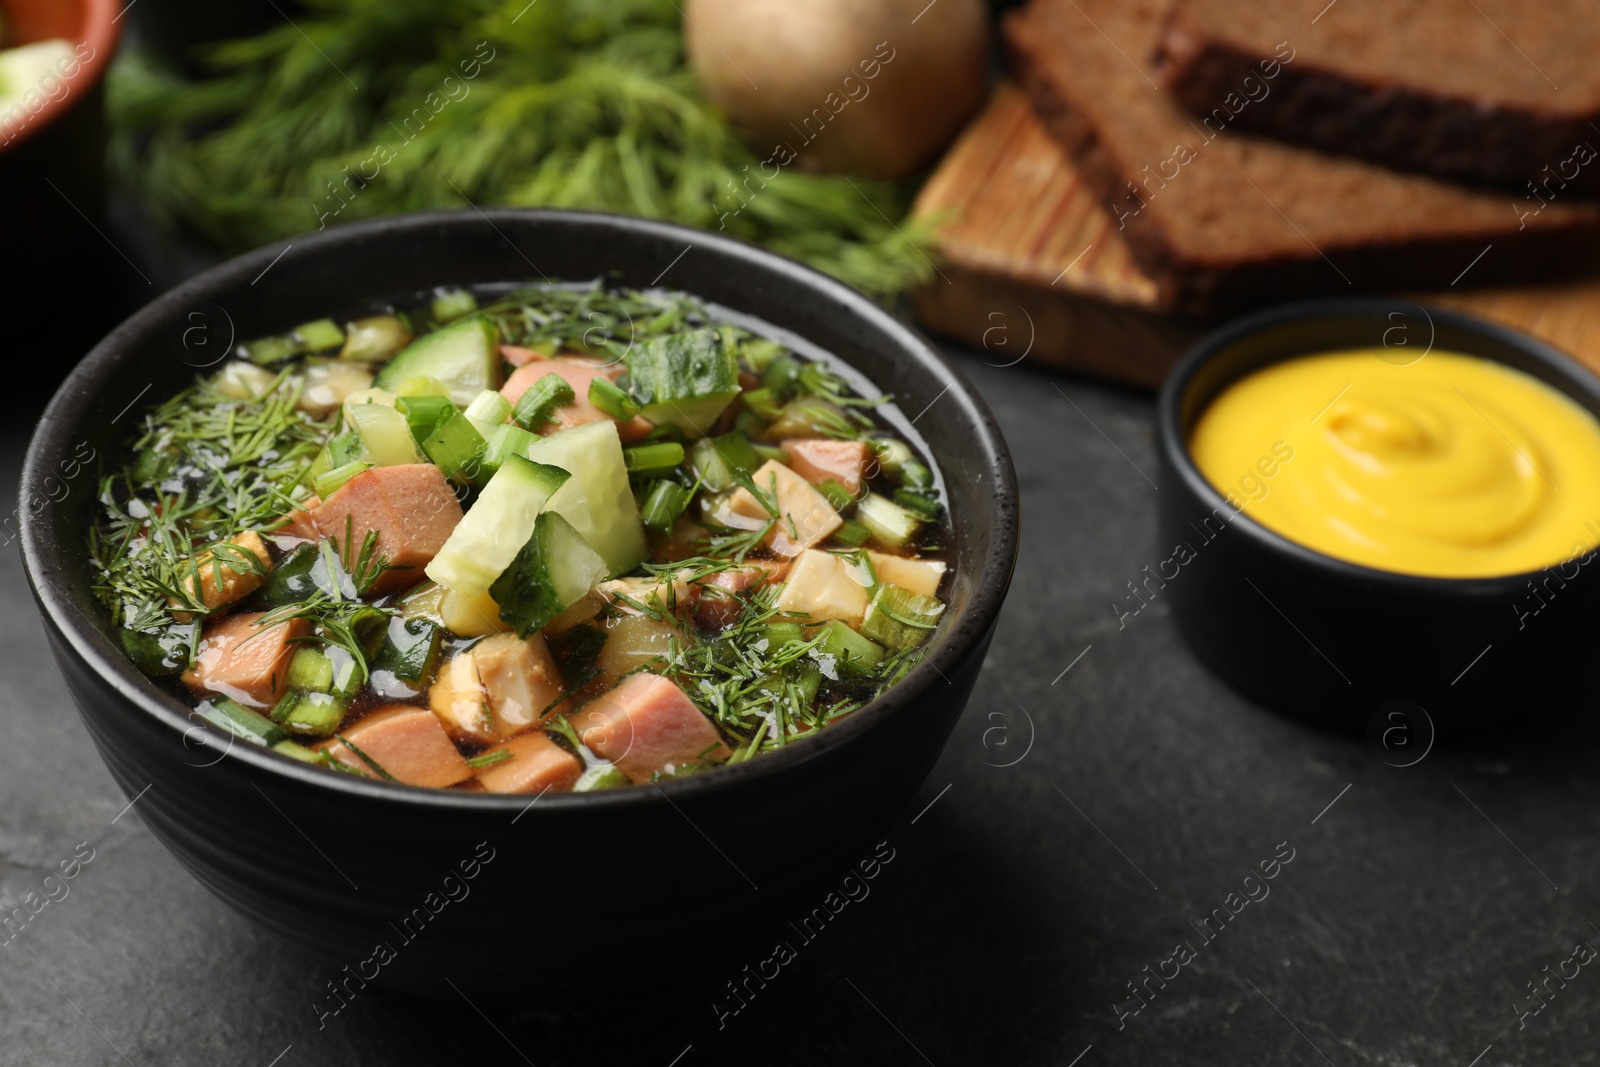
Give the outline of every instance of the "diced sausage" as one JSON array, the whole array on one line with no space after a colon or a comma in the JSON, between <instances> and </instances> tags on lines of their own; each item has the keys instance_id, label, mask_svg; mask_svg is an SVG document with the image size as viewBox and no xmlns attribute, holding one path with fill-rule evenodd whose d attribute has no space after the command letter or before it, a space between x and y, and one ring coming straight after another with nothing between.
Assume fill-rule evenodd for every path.
<instances>
[{"instance_id":1,"label":"diced sausage","mask_svg":"<svg viewBox=\"0 0 1600 1067\"><path fill-rule=\"evenodd\" d=\"M425 566L432 560L463 516L459 501L438 467L431 464L405 464L370 468L355 475L311 512L320 535L339 539L346 560L352 563L368 531L377 531L376 553L388 560L389 568L376 581L371 592L381 595L403 589L423 579ZM347 522L353 533L354 545L344 545Z\"/></svg>"},{"instance_id":2,"label":"diced sausage","mask_svg":"<svg viewBox=\"0 0 1600 1067\"><path fill-rule=\"evenodd\" d=\"M321 502L319 497L313 495L300 507L292 510L282 519L283 524L271 532L277 537L286 538L295 538L307 541L315 541L322 537L316 526L313 513Z\"/></svg>"},{"instance_id":3,"label":"diced sausage","mask_svg":"<svg viewBox=\"0 0 1600 1067\"><path fill-rule=\"evenodd\" d=\"M773 552L781 556L792 557L822 541L842 525L842 519L825 498L805 480L788 467L774 460L769 460L752 475L753 483L765 494L774 494L778 512L768 543ZM748 489L741 487L728 498L728 511L749 520L768 521L773 517Z\"/></svg>"},{"instance_id":4,"label":"diced sausage","mask_svg":"<svg viewBox=\"0 0 1600 1067\"><path fill-rule=\"evenodd\" d=\"M392 705L370 714L341 735L395 779L404 784L434 788L444 788L471 778L474 772L457 750L434 715L426 709L410 705ZM346 765L370 777L382 778L370 765L339 739L330 739L315 746Z\"/></svg>"},{"instance_id":5,"label":"diced sausage","mask_svg":"<svg viewBox=\"0 0 1600 1067\"><path fill-rule=\"evenodd\" d=\"M624 443L636 441L649 434L652 428L649 422L641 418L624 421L616 420L592 404L588 398L590 383L597 378L612 379L623 369L621 363L611 367L584 360L558 358L532 361L512 373L500 392L513 406L528 389L547 374L555 373L568 382L575 395L574 401L550 412L556 426L541 431L547 433L602 420L617 421L619 436Z\"/></svg>"},{"instance_id":6,"label":"diced sausage","mask_svg":"<svg viewBox=\"0 0 1600 1067\"><path fill-rule=\"evenodd\" d=\"M791 439L782 442L780 446L789 456L789 467L811 484L818 485L830 479L836 481L852 495L859 493L869 454L867 443L860 440L842 441L818 438L814 439Z\"/></svg>"},{"instance_id":7,"label":"diced sausage","mask_svg":"<svg viewBox=\"0 0 1600 1067\"><path fill-rule=\"evenodd\" d=\"M651 673L638 673L625 678L620 685L585 706L571 721L587 748L616 765L632 782L647 782L655 772L698 759L725 758L730 754L713 724L671 680Z\"/></svg>"},{"instance_id":8,"label":"diced sausage","mask_svg":"<svg viewBox=\"0 0 1600 1067\"><path fill-rule=\"evenodd\" d=\"M521 793L564 792L570 790L583 771L583 763L571 753L554 742L541 730L530 730L486 751L484 757L503 751L511 752L511 759L495 763L478 771L476 780L488 792L508 794Z\"/></svg>"},{"instance_id":9,"label":"diced sausage","mask_svg":"<svg viewBox=\"0 0 1600 1067\"><path fill-rule=\"evenodd\" d=\"M696 620L702 626L715 629L726 627L736 620L744 607L745 601L738 595L774 582L780 581L787 568L786 564L765 560L748 562L745 566L717 572L702 582L700 596L696 606Z\"/></svg>"},{"instance_id":10,"label":"diced sausage","mask_svg":"<svg viewBox=\"0 0 1600 1067\"><path fill-rule=\"evenodd\" d=\"M260 535L254 531L244 531L225 542L237 551L225 550L219 554L214 548L201 553L195 561L195 572L183 578L183 588L193 597L196 592L196 574L198 578L199 598L206 608L211 609L233 603L260 587L272 569L271 557ZM173 610L173 618L179 622L188 622L195 616L189 611ZM179 610L192 601L171 597L168 603ZM251 566L248 558L253 558L257 566Z\"/></svg>"},{"instance_id":11,"label":"diced sausage","mask_svg":"<svg viewBox=\"0 0 1600 1067\"><path fill-rule=\"evenodd\" d=\"M560 673L541 633L524 640L508 632L487 638L453 657L443 668L429 691L430 707L453 738L467 742L490 743L507 738L536 723L563 691Z\"/></svg>"},{"instance_id":12,"label":"diced sausage","mask_svg":"<svg viewBox=\"0 0 1600 1067\"><path fill-rule=\"evenodd\" d=\"M203 628L203 642L195 662L181 678L196 693L219 693L249 707L264 708L275 704L285 692L288 663L295 649L294 641L309 632L310 622L302 618L291 619L263 628L258 624L266 613L239 613L208 621Z\"/></svg>"}]
</instances>

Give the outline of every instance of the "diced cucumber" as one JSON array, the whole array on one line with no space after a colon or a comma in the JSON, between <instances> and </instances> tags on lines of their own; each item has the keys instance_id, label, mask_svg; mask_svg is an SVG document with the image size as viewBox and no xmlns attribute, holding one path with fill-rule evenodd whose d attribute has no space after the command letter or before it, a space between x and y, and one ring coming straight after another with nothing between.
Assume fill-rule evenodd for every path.
<instances>
[{"instance_id":1,"label":"diced cucumber","mask_svg":"<svg viewBox=\"0 0 1600 1067\"><path fill-rule=\"evenodd\" d=\"M125 629L120 630L121 641L128 656L141 671L156 676L178 675L188 666L189 650L188 627L166 629L155 632L142 632Z\"/></svg>"},{"instance_id":2,"label":"diced cucumber","mask_svg":"<svg viewBox=\"0 0 1600 1067\"><path fill-rule=\"evenodd\" d=\"M356 320L347 324L345 341L339 357L343 359L373 363L386 361L410 343L413 335L404 322L394 315L377 315Z\"/></svg>"},{"instance_id":3,"label":"diced cucumber","mask_svg":"<svg viewBox=\"0 0 1600 1067\"><path fill-rule=\"evenodd\" d=\"M319 557L319 550L315 544L302 544L293 549L272 571L264 583L253 596L253 600L270 609L303 602L316 591L317 586L313 578L313 568Z\"/></svg>"},{"instance_id":4,"label":"diced cucumber","mask_svg":"<svg viewBox=\"0 0 1600 1067\"><path fill-rule=\"evenodd\" d=\"M725 408L739 392L738 366L735 354L712 329L700 329L652 338L635 346L627 355L631 398L641 406L641 414L655 425L676 425L692 438L704 437Z\"/></svg>"},{"instance_id":5,"label":"diced cucumber","mask_svg":"<svg viewBox=\"0 0 1600 1067\"><path fill-rule=\"evenodd\" d=\"M294 733L329 736L336 731L349 707L348 699L326 693L290 691L272 710L272 719Z\"/></svg>"},{"instance_id":6,"label":"diced cucumber","mask_svg":"<svg viewBox=\"0 0 1600 1067\"><path fill-rule=\"evenodd\" d=\"M289 732L265 716L226 697L215 697L196 706L195 711L207 721L235 736L258 745L269 746L289 739Z\"/></svg>"},{"instance_id":7,"label":"diced cucumber","mask_svg":"<svg viewBox=\"0 0 1600 1067\"><path fill-rule=\"evenodd\" d=\"M359 436L365 452L364 457L372 466L384 466L422 462L405 415L396 408L376 403L346 404L345 418Z\"/></svg>"},{"instance_id":8,"label":"diced cucumber","mask_svg":"<svg viewBox=\"0 0 1600 1067\"><path fill-rule=\"evenodd\" d=\"M606 419L567 429L535 441L524 454L537 463L553 465L570 472L574 477L551 498L548 507L568 520L607 564L607 578L627 573L647 557L648 548L637 504L632 493L616 424Z\"/></svg>"},{"instance_id":9,"label":"diced cucumber","mask_svg":"<svg viewBox=\"0 0 1600 1067\"><path fill-rule=\"evenodd\" d=\"M931 635L946 608L938 599L913 592L892 584L884 583L877 586L861 625L862 634L894 650L901 651L918 646Z\"/></svg>"},{"instance_id":10,"label":"diced cucumber","mask_svg":"<svg viewBox=\"0 0 1600 1067\"><path fill-rule=\"evenodd\" d=\"M481 316L473 316L415 340L388 363L378 375L377 386L390 390L412 377L433 377L444 383L453 402L460 406L468 405L482 390L499 388L500 382L499 332L493 322Z\"/></svg>"},{"instance_id":11,"label":"diced cucumber","mask_svg":"<svg viewBox=\"0 0 1600 1067\"><path fill-rule=\"evenodd\" d=\"M490 593L500 608L500 616L522 638L538 630L586 594L605 574L606 564L567 520L552 510L538 515L533 533L512 563L491 586Z\"/></svg>"},{"instance_id":12,"label":"diced cucumber","mask_svg":"<svg viewBox=\"0 0 1600 1067\"><path fill-rule=\"evenodd\" d=\"M856 520L866 527L875 538L888 547L895 548L903 547L915 536L921 525L921 520L903 507L880 495L869 493L857 505Z\"/></svg>"},{"instance_id":13,"label":"diced cucumber","mask_svg":"<svg viewBox=\"0 0 1600 1067\"><path fill-rule=\"evenodd\" d=\"M872 533L864 524L851 519L845 521L831 536L832 541L848 548L858 548L872 538Z\"/></svg>"},{"instance_id":14,"label":"diced cucumber","mask_svg":"<svg viewBox=\"0 0 1600 1067\"><path fill-rule=\"evenodd\" d=\"M440 628L430 620L422 618L394 618L389 622L384 643L373 662L371 669L387 671L401 681L414 685L418 684L431 674L437 661L440 645Z\"/></svg>"},{"instance_id":15,"label":"diced cucumber","mask_svg":"<svg viewBox=\"0 0 1600 1067\"><path fill-rule=\"evenodd\" d=\"M487 593L492 583L509 566L533 533L538 514L571 477L566 469L514 456L507 459L486 484L473 507L469 509L425 571L428 577L470 598Z\"/></svg>"},{"instance_id":16,"label":"diced cucumber","mask_svg":"<svg viewBox=\"0 0 1600 1067\"><path fill-rule=\"evenodd\" d=\"M861 675L870 674L883 657L883 650L878 644L856 632L840 620L832 620L821 626L816 635L815 655L821 667L833 677L849 674Z\"/></svg>"}]
</instances>

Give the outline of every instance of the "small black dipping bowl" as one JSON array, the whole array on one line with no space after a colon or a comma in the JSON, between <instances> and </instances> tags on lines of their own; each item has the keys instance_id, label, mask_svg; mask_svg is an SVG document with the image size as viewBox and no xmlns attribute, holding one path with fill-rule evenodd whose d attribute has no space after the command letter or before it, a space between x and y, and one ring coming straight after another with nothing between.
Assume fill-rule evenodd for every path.
<instances>
[{"instance_id":1,"label":"small black dipping bowl","mask_svg":"<svg viewBox=\"0 0 1600 1067\"><path fill-rule=\"evenodd\" d=\"M1179 362L1158 400L1160 543L1168 554L1188 545L1187 563L1157 566L1164 588L1147 579L1146 592L1169 598L1179 631L1204 663L1247 694L1284 713L1323 725L1368 730L1377 742L1393 724L1417 746L1438 732L1482 729L1529 717L1551 702L1590 660L1600 629L1600 564L1592 567L1581 557L1542 571L1489 578L1455 579L1406 575L1344 562L1295 543L1232 508L1196 467L1188 443L1199 417L1224 388L1261 367L1298 356L1360 348L1381 348L1389 361L1407 364L1436 349L1492 359L1541 379L1600 417L1600 379L1555 349L1520 333L1459 313L1398 300L1344 299L1290 304L1248 316L1205 337Z\"/></svg>"},{"instance_id":2,"label":"small black dipping bowl","mask_svg":"<svg viewBox=\"0 0 1600 1067\"><path fill-rule=\"evenodd\" d=\"M429 995L571 1007L578 990L603 988L608 1001L684 988L694 972L744 950L744 938L760 936L765 958L783 918L805 913L873 848L928 774L972 690L1011 577L1018 541L1018 495L1009 453L995 422L968 384L928 342L870 299L808 267L719 235L638 219L559 211L472 210L391 217L295 238L230 261L163 295L117 328L83 360L54 397L31 443L22 478L24 561L56 659L103 760L153 833L199 881L238 911L324 960L346 999L369 982ZM265 335L380 297L431 287L537 280L610 279L627 287L666 285L761 319L823 347L896 399L884 421L930 453L942 472L954 531L945 622L923 662L886 694L813 738L779 753L685 779L597 794L518 797L421 790L334 774L234 740L191 717L187 705L151 683L124 659L91 586L85 539L97 493L96 456L112 467L141 410L184 387L239 339ZM305 994L321 1013L342 1003L320 981ZM929 411L914 427L902 411Z\"/></svg>"}]
</instances>

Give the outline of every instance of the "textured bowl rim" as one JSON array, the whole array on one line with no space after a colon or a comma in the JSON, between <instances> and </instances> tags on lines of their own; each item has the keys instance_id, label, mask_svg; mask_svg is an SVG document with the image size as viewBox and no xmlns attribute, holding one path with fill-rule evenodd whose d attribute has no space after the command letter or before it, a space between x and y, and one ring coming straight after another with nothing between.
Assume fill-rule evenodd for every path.
<instances>
[{"instance_id":1,"label":"textured bowl rim","mask_svg":"<svg viewBox=\"0 0 1600 1067\"><path fill-rule=\"evenodd\" d=\"M418 212L352 223L274 243L225 261L166 292L119 324L78 363L49 402L31 441L22 469L20 500L37 499L43 458L68 443L124 349L194 303L250 282L294 245L301 259L335 254L364 242L403 241L409 232L447 227L551 222L592 226L598 239L610 234L642 234L691 243L736 268L743 264L773 273L804 291L806 299L841 307L871 322L905 358L943 387L966 428L962 446L977 453L992 484L991 547L973 581L971 599L961 615L952 619L940 646L883 695L799 745L732 766L655 785L587 794L491 795L436 790L334 774L250 744L190 717L191 710L146 678L77 609L66 590L77 544L53 545L47 535L49 509L22 509L20 537L25 573L43 611L91 671L181 744L195 744L237 757L260 772L315 788L399 804L496 816L540 805L589 811L612 810L720 794L786 772L880 725L893 715L913 713L920 699L980 643L996 621L1014 570L1019 534L1019 496L1008 446L986 405L948 358L918 332L861 292L804 264L731 237L665 222L601 213L551 209L472 209Z\"/></svg>"},{"instance_id":2,"label":"textured bowl rim","mask_svg":"<svg viewBox=\"0 0 1600 1067\"><path fill-rule=\"evenodd\" d=\"M1256 551L1267 553L1305 573L1384 586L1392 590L1444 596L1515 596L1529 580L1550 568L1505 575L1457 578L1409 574L1352 563L1310 548L1272 530L1242 511L1235 511L1197 467L1181 425L1183 405L1199 371L1239 341L1263 330L1296 320L1368 317L1402 308L1423 310L1433 323L1445 322L1453 327L1503 344L1580 381L1600 407L1600 376L1555 347L1520 331L1456 310L1402 298L1340 297L1300 301L1276 306L1240 318L1204 336L1190 348L1163 384L1157 403L1157 430L1160 448L1189 491L1212 509L1224 508ZM1288 352L1257 365L1253 370L1315 352ZM1568 387L1540 379L1552 388L1581 403ZM1496 357L1473 351L1460 352L1499 363Z\"/></svg>"}]
</instances>

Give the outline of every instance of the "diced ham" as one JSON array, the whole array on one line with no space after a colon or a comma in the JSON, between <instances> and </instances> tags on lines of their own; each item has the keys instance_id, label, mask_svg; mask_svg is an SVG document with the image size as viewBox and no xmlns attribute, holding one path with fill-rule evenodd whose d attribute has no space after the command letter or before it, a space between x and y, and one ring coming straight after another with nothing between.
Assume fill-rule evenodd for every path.
<instances>
[{"instance_id":1,"label":"diced ham","mask_svg":"<svg viewBox=\"0 0 1600 1067\"><path fill-rule=\"evenodd\" d=\"M410 705L391 705L370 714L342 735L393 778L404 784L434 788L445 788L473 777L473 771L457 750L434 715L426 709ZM344 764L370 777L382 778L368 763L337 738L314 745Z\"/></svg>"},{"instance_id":2,"label":"diced ham","mask_svg":"<svg viewBox=\"0 0 1600 1067\"><path fill-rule=\"evenodd\" d=\"M537 632L525 641L508 632L489 637L453 657L441 670L429 693L430 707L452 737L466 742L491 743L509 737L536 723L562 692L561 675L543 637Z\"/></svg>"},{"instance_id":3,"label":"diced ham","mask_svg":"<svg viewBox=\"0 0 1600 1067\"><path fill-rule=\"evenodd\" d=\"M746 566L718 572L703 581L699 599L696 605L696 620L702 626L715 629L723 628L735 621L743 609L745 601L737 595L780 580L787 569L787 564L771 561L749 561Z\"/></svg>"},{"instance_id":4,"label":"diced ham","mask_svg":"<svg viewBox=\"0 0 1600 1067\"><path fill-rule=\"evenodd\" d=\"M655 772L702 758L725 758L730 754L713 724L671 680L649 672L627 676L618 686L585 706L571 721L587 748L613 763L633 782L647 782Z\"/></svg>"},{"instance_id":5,"label":"diced ham","mask_svg":"<svg viewBox=\"0 0 1600 1067\"><path fill-rule=\"evenodd\" d=\"M590 402L588 398L590 383L597 378L612 379L624 369L620 363L611 368L588 360L558 358L532 361L513 372L500 391L513 406L528 389L547 374L555 373L567 381L574 391L575 399L571 404L556 408L551 414L556 426L543 431L549 433L602 420L616 421L620 438L625 443L636 441L649 434L652 428L649 422L641 418L624 421L615 420Z\"/></svg>"},{"instance_id":6,"label":"diced ham","mask_svg":"<svg viewBox=\"0 0 1600 1067\"><path fill-rule=\"evenodd\" d=\"M853 495L859 492L869 455L868 444L862 440L843 441L817 438L813 439L792 439L781 442L780 446L789 456L789 467L811 484L818 485L830 479L836 481L848 492Z\"/></svg>"},{"instance_id":7,"label":"diced ham","mask_svg":"<svg viewBox=\"0 0 1600 1067\"><path fill-rule=\"evenodd\" d=\"M254 531L244 531L225 542L237 551L225 550L219 553L214 549L201 553L195 562L195 573L184 577L182 585L192 598L196 595L196 574L198 578L198 598L208 610L231 604L259 588L272 570L271 557L260 535ZM173 610L173 618L180 623L190 621L195 616L187 611ZM180 609L193 601L171 597L168 602L173 608Z\"/></svg>"},{"instance_id":8,"label":"diced ham","mask_svg":"<svg viewBox=\"0 0 1600 1067\"><path fill-rule=\"evenodd\" d=\"M754 484L766 494L775 494L778 513L768 543L773 552L781 556L792 557L822 541L842 525L842 519L824 497L803 478L785 465L770 459L751 476ZM732 514L748 521L767 522L773 517L748 489L741 487L729 497L727 507Z\"/></svg>"},{"instance_id":9,"label":"diced ham","mask_svg":"<svg viewBox=\"0 0 1600 1067\"><path fill-rule=\"evenodd\" d=\"M484 757L503 751L510 752L512 758L483 768L477 772L477 781L488 792L508 794L523 793L564 792L570 790L583 771L582 762L570 752L556 744L542 730L530 730L486 751Z\"/></svg>"},{"instance_id":10,"label":"diced ham","mask_svg":"<svg viewBox=\"0 0 1600 1067\"><path fill-rule=\"evenodd\" d=\"M254 708L272 707L285 692L288 663L295 649L295 640L306 635L310 627L309 621L302 618L290 619L265 628L258 625L266 613L239 613L208 621L203 628L203 641L195 663L181 676L184 683L199 694L213 693L222 695Z\"/></svg>"},{"instance_id":11,"label":"diced ham","mask_svg":"<svg viewBox=\"0 0 1600 1067\"><path fill-rule=\"evenodd\" d=\"M381 595L411 586L424 578L424 567L433 559L463 515L459 501L438 467L428 463L374 467L355 475L311 512L321 536L339 539L346 560L352 560L368 531L377 531L376 553L387 559L390 567L378 579L371 592ZM348 520L353 533L354 546L343 545Z\"/></svg>"}]
</instances>

